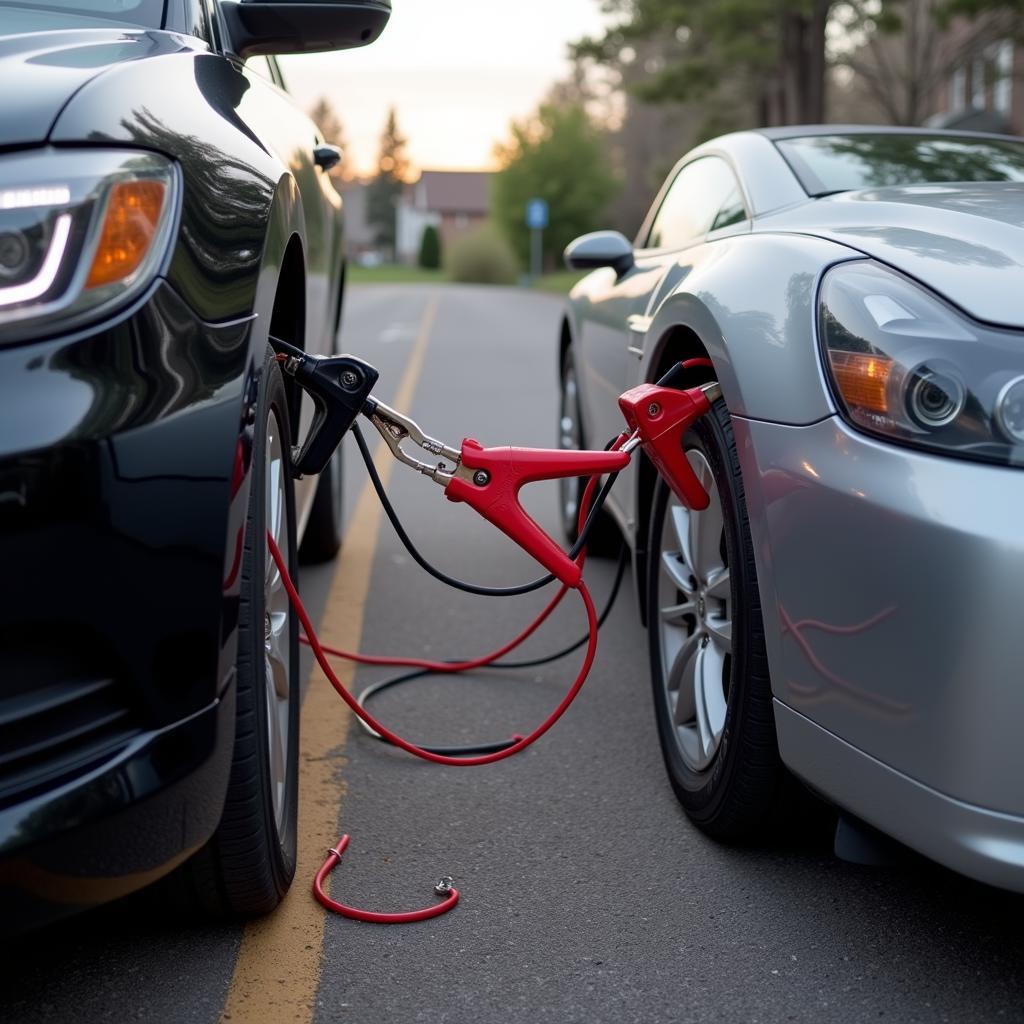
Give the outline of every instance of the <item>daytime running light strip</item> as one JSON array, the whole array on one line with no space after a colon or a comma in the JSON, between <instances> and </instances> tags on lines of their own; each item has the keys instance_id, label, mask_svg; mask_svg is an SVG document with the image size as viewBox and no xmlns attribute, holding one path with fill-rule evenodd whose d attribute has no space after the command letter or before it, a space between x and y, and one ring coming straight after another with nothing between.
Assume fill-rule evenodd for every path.
<instances>
[{"instance_id":1,"label":"daytime running light strip","mask_svg":"<svg viewBox=\"0 0 1024 1024\"><path fill-rule=\"evenodd\" d=\"M31 280L22 284L0 288L0 307L35 299L44 294L52 286L63 258L70 232L71 215L66 213L59 216L55 224L53 237L43 263L37 275Z\"/></svg>"}]
</instances>

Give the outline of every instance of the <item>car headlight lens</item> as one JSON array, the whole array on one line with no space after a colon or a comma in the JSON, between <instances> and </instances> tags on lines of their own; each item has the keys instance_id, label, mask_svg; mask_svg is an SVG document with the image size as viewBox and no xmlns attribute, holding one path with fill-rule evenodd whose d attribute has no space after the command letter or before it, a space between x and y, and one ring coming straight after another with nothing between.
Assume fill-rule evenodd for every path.
<instances>
[{"instance_id":1,"label":"car headlight lens","mask_svg":"<svg viewBox=\"0 0 1024 1024\"><path fill-rule=\"evenodd\" d=\"M842 414L854 426L891 439L927 449L1003 463L1024 464L1024 332L1002 330L973 322L926 290L893 271L869 260L837 264L823 278L819 301L819 333L827 367Z\"/></svg>"},{"instance_id":2,"label":"car headlight lens","mask_svg":"<svg viewBox=\"0 0 1024 1024\"><path fill-rule=\"evenodd\" d=\"M51 150L0 158L0 341L15 341L68 329L110 311L139 293L158 271L172 234L177 204L177 171L171 162L155 154L125 151L79 150Z\"/></svg>"}]
</instances>

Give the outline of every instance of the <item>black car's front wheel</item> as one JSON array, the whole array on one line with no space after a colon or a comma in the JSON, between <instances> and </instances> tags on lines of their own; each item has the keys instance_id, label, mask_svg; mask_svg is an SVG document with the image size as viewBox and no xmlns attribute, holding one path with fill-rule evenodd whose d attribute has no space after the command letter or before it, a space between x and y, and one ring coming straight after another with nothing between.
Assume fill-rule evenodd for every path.
<instances>
[{"instance_id":1,"label":"black car's front wheel","mask_svg":"<svg viewBox=\"0 0 1024 1024\"><path fill-rule=\"evenodd\" d=\"M278 364L268 348L257 412L249 504L242 567L236 693L236 730L232 768L222 819L212 839L189 864L194 891L204 909L220 916L254 916L274 909L288 890L295 872L297 837L298 728L299 724L298 623L266 539L269 531L289 566L289 574L296 576L296 539L294 493L290 465L289 417L284 385Z\"/></svg>"},{"instance_id":2,"label":"black car's front wheel","mask_svg":"<svg viewBox=\"0 0 1024 1024\"><path fill-rule=\"evenodd\" d=\"M657 484L650 527L647 568L649 653L659 740L672 787L690 818L705 831L720 838L746 838L773 822L791 782L779 757L756 572L738 457L729 414L721 399L683 438L687 459L711 497L708 509L694 512L683 505L661 479Z\"/></svg>"}]
</instances>

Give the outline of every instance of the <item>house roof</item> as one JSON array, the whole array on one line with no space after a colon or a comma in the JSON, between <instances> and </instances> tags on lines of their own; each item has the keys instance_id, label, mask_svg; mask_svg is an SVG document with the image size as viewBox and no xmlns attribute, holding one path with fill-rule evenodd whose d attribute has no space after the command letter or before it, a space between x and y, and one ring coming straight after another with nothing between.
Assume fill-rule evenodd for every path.
<instances>
[{"instance_id":1,"label":"house roof","mask_svg":"<svg viewBox=\"0 0 1024 1024\"><path fill-rule=\"evenodd\" d=\"M491 174L487 172L440 171L424 170L413 187L413 204L417 209L442 213L458 213L486 215L490 208L489 195Z\"/></svg>"}]
</instances>

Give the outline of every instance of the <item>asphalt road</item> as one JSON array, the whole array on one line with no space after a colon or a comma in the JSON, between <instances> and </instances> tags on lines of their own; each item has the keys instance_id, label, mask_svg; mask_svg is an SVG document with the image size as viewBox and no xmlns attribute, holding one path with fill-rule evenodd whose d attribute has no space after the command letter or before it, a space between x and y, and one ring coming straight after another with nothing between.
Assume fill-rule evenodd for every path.
<instances>
[{"instance_id":1,"label":"asphalt road","mask_svg":"<svg viewBox=\"0 0 1024 1024\"><path fill-rule=\"evenodd\" d=\"M918 1021L1023 1021L1024 1012L1024 899L984 888L913 857L886 868L857 868L834 861L826 836L755 849L718 846L689 826L664 779L648 692L645 646L628 582L602 635L598 664L580 699L548 737L513 761L478 769L441 768L417 762L362 735L337 705L329 754L331 795L307 810L328 834L354 837L331 890L340 899L382 910L429 904L437 876L453 874L463 899L452 914L416 925L386 928L327 917L308 895L309 877L298 877L275 941L289 942L289 960L274 952L270 927L198 927L156 915L148 901L136 899L38 933L3 951L0 1021L217 1021L228 1006L232 1020L457 1022ZM552 444L556 411L555 353L559 306L555 299L508 290L377 286L351 292L342 330L346 348L378 364L387 401L418 347L424 358L410 411L428 432L456 444L466 433L486 443ZM305 572L302 587L316 615L349 595L363 614L361 649L449 657L484 651L510 636L541 605L542 595L492 602L447 591L412 564L385 521L361 582L352 547L339 567ZM557 702L578 665L574 658L538 670L418 682L380 698L375 708L400 730L418 740L456 743L526 731ZM531 578L535 570L513 546L423 478L397 466L389 488L416 542L442 568L480 582L503 583ZM582 631L582 615L569 604L527 649L544 652ZM538 484L528 504L548 529L555 526L554 487ZM353 512L365 480L353 449L346 464L347 504ZM612 564L597 561L587 571L599 603L611 581ZM380 677L380 670L358 671L360 684Z\"/></svg>"}]
</instances>

